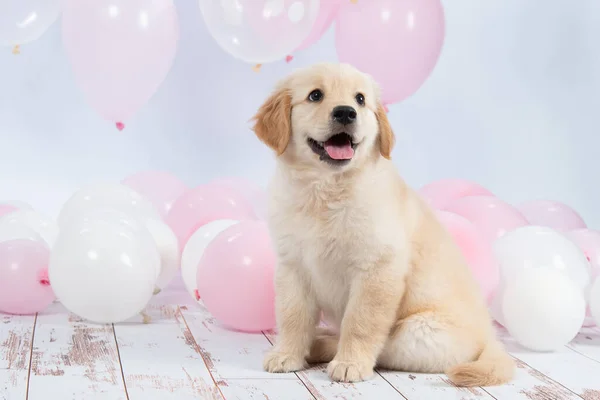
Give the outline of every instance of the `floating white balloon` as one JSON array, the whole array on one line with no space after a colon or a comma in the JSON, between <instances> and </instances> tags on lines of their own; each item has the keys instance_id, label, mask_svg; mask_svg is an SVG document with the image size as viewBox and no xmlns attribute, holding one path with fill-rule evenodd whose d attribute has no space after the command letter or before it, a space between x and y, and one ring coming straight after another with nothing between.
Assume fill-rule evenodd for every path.
<instances>
[{"instance_id":1,"label":"floating white balloon","mask_svg":"<svg viewBox=\"0 0 600 400\"><path fill-rule=\"evenodd\" d=\"M85 217L61 230L51 255L49 269L49 277L56 296L68 310L84 318L101 323L116 323L127 319L141 312L152 297L160 270L160 256L154 240L143 223L121 212L113 210L99 210L94 212L88 212Z\"/></svg>"},{"instance_id":2,"label":"floating white balloon","mask_svg":"<svg viewBox=\"0 0 600 400\"><path fill-rule=\"evenodd\" d=\"M572 280L566 279L564 274L555 269L529 268L519 272L513 281L508 283L504 292L502 307L505 325L508 331L518 343L531 350L538 351L555 351L570 342L578 333L584 320L586 311L586 304L583 292Z\"/></svg>"},{"instance_id":3,"label":"floating white balloon","mask_svg":"<svg viewBox=\"0 0 600 400\"><path fill-rule=\"evenodd\" d=\"M535 226L525 226L509 232L494 242L494 253L500 269L500 283L491 305L492 316L501 324L505 325L502 312L503 293L507 284L524 270L536 268L555 270L572 281L583 293L588 289L591 277L591 267L583 252L570 240L560 233L550 228Z\"/></svg>"},{"instance_id":4,"label":"floating white balloon","mask_svg":"<svg viewBox=\"0 0 600 400\"><path fill-rule=\"evenodd\" d=\"M181 267L182 279L187 290L193 298L197 299L197 275L198 265L206 248L211 241L220 233L240 221L234 220L216 220L202 226L195 231L186 244L183 250L181 260Z\"/></svg>"},{"instance_id":5,"label":"floating white balloon","mask_svg":"<svg viewBox=\"0 0 600 400\"><path fill-rule=\"evenodd\" d=\"M110 183L99 183L81 189L74 194L62 207L58 220L58 225L62 228L74 223L88 212L97 209L113 209L124 212L128 215L143 221L150 219L160 220L161 218L158 211L151 202L132 189L122 184Z\"/></svg>"},{"instance_id":6,"label":"floating white balloon","mask_svg":"<svg viewBox=\"0 0 600 400\"><path fill-rule=\"evenodd\" d=\"M152 219L146 220L146 226L155 241L161 259L160 266L160 273L156 285L158 289L162 290L169 284L178 272L180 265L180 257L178 240L176 236L168 225L161 221Z\"/></svg>"},{"instance_id":7,"label":"floating white balloon","mask_svg":"<svg viewBox=\"0 0 600 400\"><path fill-rule=\"evenodd\" d=\"M59 231L57 223L49 217L36 211L29 209L20 209L0 217L0 240L14 239L22 238L23 239L36 239L27 234L26 238L21 236L26 232L33 231L43 239L50 248L52 248L57 237ZM30 229L23 229L25 227Z\"/></svg>"},{"instance_id":8,"label":"floating white balloon","mask_svg":"<svg viewBox=\"0 0 600 400\"><path fill-rule=\"evenodd\" d=\"M61 0L18 0L16 1L0 1L0 46L9 46L22 45L30 42L36 40L43 35L52 24L56 21L60 14L61 6Z\"/></svg>"}]
</instances>

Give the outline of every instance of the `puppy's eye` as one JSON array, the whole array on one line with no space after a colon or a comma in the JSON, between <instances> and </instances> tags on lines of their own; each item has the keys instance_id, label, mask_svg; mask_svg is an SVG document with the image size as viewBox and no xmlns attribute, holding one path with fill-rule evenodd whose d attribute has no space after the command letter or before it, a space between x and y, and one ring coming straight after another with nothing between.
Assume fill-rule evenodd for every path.
<instances>
[{"instance_id":1,"label":"puppy's eye","mask_svg":"<svg viewBox=\"0 0 600 400\"><path fill-rule=\"evenodd\" d=\"M319 102L324 96L322 91L318 89L315 89L309 94L308 99L309 101L314 102Z\"/></svg>"},{"instance_id":2,"label":"puppy's eye","mask_svg":"<svg viewBox=\"0 0 600 400\"><path fill-rule=\"evenodd\" d=\"M356 100L358 104L362 106L365 105L365 98L363 94L362 93L358 93L355 97Z\"/></svg>"}]
</instances>

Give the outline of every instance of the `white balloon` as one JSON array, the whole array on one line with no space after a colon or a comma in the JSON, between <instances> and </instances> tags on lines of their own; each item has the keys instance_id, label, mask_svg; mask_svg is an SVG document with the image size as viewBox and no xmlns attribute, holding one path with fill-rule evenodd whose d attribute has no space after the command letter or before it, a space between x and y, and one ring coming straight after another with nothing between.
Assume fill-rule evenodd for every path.
<instances>
[{"instance_id":1,"label":"white balloon","mask_svg":"<svg viewBox=\"0 0 600 400\"><path fill-rule=\"evenodd\" d=\"M56 296L68 310L91 321L102 323L116 323L127 319L142 311L152 297L160 268L160 256L154 240L143 223L118 211L112 210L101 210L95 213L91 212L83 219L61 231L51 254L49 266L49 277Z\"/></svg>"},{"instance_id":2,"label":"white balloon","mask_svg":"<svg viewBox=\"0 0 600 400\"><path fill-rule=\"evenodd\" d=\"M523 269L532 268L545 268L556 269L570 278L580 289L585 290L590 283L591 275L591 267L585 255L578 246L562 234L550 228L535 226L525 226L509 232L494 242L493 250L499 264L502 279L506 282Z\"/></svg>"},{"instance_id":3,"label":"white balloon","mask_svg":"<svg viewBox=\"0 0 600 400\"><path fill-rule=\"evenodd\" d=\"M5 241L25 239L34 241L45 242L41 235L33 229L26 225L22 225L4 224L0 223L0 242L5 242Z\"/></svg>"},{"instance_id":4,"label":"white balloon","mask_svg":"<svg viewBox=\"0 0 600 400\"><path fill-rule=\"evenodd\" d=\"M222 48L234 57L250 63L266 63L276 61L284 58L298 48L310 33L318 15L321 0L297 0L293 1L283 0L199 0L200 8L208 31L218 44Z\"/></svg>"},{"instance_id":5,"label":"white balloon","mask_svg":"<svg viewBox=\"0 0 600 400\"><path fill-rule=\"evenodd\" d=\"M159 213L152 203L137 192L130 188L124 185L115 183L99 183L79 190L63 205L58 220L58 224L61 228L74 223L90 210L110 208L121 211L133 217L141 220L152 219L160 220L161 218Z\"/></svg>"},{"instance_id":6,"label":"white balloon","mask_svg":"<svg viewBox=\"0 0 600 400\"><path fill-rule=\"evenodd\" d=\"M216 220L208 223L197 229L187 242L183 250L181 260L181 269L182 279L187 290L193 298L196 298L197 280L197 273L198 265L206 248L211 241L220 233L231 226L236 224L240 221L234 220L225 220Z\"/></svg>"},{"instance_id":7,"label":"white balloon","mask_svg":"<svg viewBox=\"0 0 600 400\"><path fill-rule=\"evenodd\" d=\"M165 288L172 280L178 272L180 265L180 256L178 239L170 227L163 222L158 220L150 219L146 221L146 226L153 238L155 242L161 258L160 271L156 285L161 290Z\"/></svg>"},{"instance_id":8,"label":"white balloon","mask_svg":"<svg viewBox=\"0 0 600 400\"><path fill-rule=\"evenodd\" d=\"M559 271L555 269L530 268L522 270L506 287L503 298L502 307L506 328L518 343L529 349L536 351L552 351L557 350L568 343L577 335L584 321L586 310L586 303L582 290L572 281L568 279Z\"/></svg>"},{"instance_id":9,"label":"white balloon","mask_svg":"<svg viewBox=\"0 0 600 400\"><path fill-rule=\"evenodd\" d=\"M590 310L595 321L597 326L600 326L600 276L595 281L590 292L589 299Z\"/></svg>"},{"instance_id":10,"label":"white balloon","mask_svg":"<svg viewBox=\"0 0 600 400\"><path fill-rule=\"evenodd\" d=\"M20 232L24 232L23 227L29 228L35 232L52 248L57 238L59 229L57 223L49 217L36 211L27 209L22 209L12 212L0 218L0 237L12 236L16 239L20 234Z\"/></svg>"},{"instance_id":11,"label":"white balloon","mask_svg":"<svg viewBox=\"0 0 600 400\"><path fill-rule=\"evenodd\" d=\"M562 234L550 228L537 226L525 226L509 232L496 240L493 246L494 254L500 269L500 282L491 305L491 314L500 324L505 325L501 312L502 294L509 282L524 269L539 268L556 270L571 279L580 290L584 293L588 290L591 278L591 267L585 255L578 246Z\"/></svg>"},{"instance_id":12,"label":"white balloon","mask_svg":"<svg viewBox=\"0 0 600 400\"><path fill-rule=\"evenodd\" d=\"M47 30L57 19L61 11L60 4L60 0L0 0L0 45L10 46L21 45L36 40L44 34Z\"/></svg>"}]
</instances>

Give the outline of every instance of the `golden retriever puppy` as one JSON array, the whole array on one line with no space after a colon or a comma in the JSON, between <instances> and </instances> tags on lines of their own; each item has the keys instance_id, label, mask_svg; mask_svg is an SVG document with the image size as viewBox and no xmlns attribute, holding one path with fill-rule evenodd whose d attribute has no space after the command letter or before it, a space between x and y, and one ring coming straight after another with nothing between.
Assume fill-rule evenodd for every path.
<instances>
[{"instance_id":1,"label":"golden retriever puppy","mask_svg":"<svg viewBox=\"0 0 600 400\"><path fill-rule=\"evenodd\" d=\"M313 362L328 362L328 375L335 381L354 382L370 378L376 366L389 369L434 373L445 372L454 384L461 386L497 385L510 381L515 365L496 338L484 299L458 247L432 211L402 179L390 159L395 137L380 100L379 90L371 78L348 65L320 64L296 72L282 81L255 116L254 133L278 155L276 171L270 186L270 208L269 223L278 258L275 282L278 341L264 361L264 368L272 373L298 371ZM321 313L333 328L333 332L322 332L317 329Z\"/></svg>"}]
</instances>

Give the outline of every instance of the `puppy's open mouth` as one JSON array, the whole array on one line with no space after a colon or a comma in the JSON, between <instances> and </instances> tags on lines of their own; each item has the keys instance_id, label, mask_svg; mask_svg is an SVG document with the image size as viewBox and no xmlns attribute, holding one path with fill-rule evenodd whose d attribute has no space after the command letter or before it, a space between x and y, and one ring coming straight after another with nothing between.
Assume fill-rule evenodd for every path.
<instances>
[{"instance_id":1,"label":"puppy's open mouth","mask_svg":"<svg viewBox=\"0 0 600 400\"><path fill-rule=\"evenodd\" d=\"M308 138L308 143L313 152L320 156L321 160L337 165L341 165L349 162L353 158L357 144L352 141L352 136L344 132L332 136L327 140L322 143L311 138Z\"/></svg>"}]
</instances>

